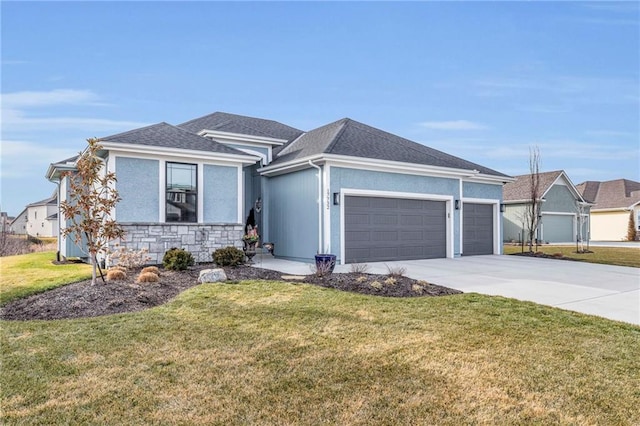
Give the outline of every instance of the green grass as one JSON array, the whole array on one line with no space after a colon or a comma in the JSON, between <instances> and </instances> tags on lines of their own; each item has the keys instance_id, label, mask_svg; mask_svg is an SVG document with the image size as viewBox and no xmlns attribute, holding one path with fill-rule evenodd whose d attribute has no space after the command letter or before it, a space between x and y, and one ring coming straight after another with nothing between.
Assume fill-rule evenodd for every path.
<instances>
[{"instance_id":1,"label":"green grass","mask_svg":"<svg viewBox=\"0 0 640 426\"><path fill-rule=\"evenodd\" d=\"M593 253L576 253L575 245L571 246L543 245L539 245L537 250L547 254L553 255L560 252L565 257L592 263L607 264L640 268L640 248L634 248L602 247L592 246L588 249ZM504 245L504 254L510 254L521 253L522 249L520 246ZM525 246L524 250L528 252L528 247Z\"/></svg>"},{"instance_id":2,"label":"green grass","mask_svg":"<svg viewBox=\"0 0 640 426\"><path fill-rule=\"evenodd\" d=\"M91 278L91 270L89 265L83 264L72 264L56 265L51 262L55 259L55 252L47 251L14 256L0 257L0 305L16 299L37 293L69 283Z\"/></svg>"},{"instance_id":3,"label":"green grass","mask_svg":"<svg viewBox=\"0 0 640 426\"><path fill-rule=\"evenodd\" d=\"M640 358L640 327L510 299L469 294L435 298L396 299L357 295L306 285L251 281L238 284L203 285L190 289L166 305L143 312L90 319L1 323L1 357L0 387L3 424L405 424L640 424Z\"/></svg>"}]
</instances>

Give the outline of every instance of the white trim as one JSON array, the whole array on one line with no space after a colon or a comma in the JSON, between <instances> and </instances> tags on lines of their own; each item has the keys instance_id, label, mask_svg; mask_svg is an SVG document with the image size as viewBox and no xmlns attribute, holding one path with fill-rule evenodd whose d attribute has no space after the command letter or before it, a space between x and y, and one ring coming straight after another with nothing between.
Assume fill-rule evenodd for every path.
<instances>
[{"instance_id":1,"label":"white trim","mask_svg":"<svg viewBox=\"0 0 640 426\"><path fill-rule=\"evenodd\" d=\"M237 169L237 183L238 187L237 200L237 223L244 224L244 200L245 198L244 193L245 189L244 184L244 172L243 168L239 166Z\"/></svg>"},{"instance_id":2,"label":"white trim","mask_svg":"<svg viewBox=\"0 0 640 426\"><path fill-rule=\"evenodd\" d=\"M345 264L346 255L345 246L345 205L344 201L346 196L380 197L384 198L411 199L438 201L444 201L446 209L446 219L448 222L446 229L446 258L454 258L453 236L454 218L452 213L454 197L449 195L402 192L386 191L368 190L349 188L341 188L340 193L340 263Z\"/></svg>"},{"instance_id":3,"label":"white trim","mask_svg":"<svg viewBox=\"0 0 640 426\"><path fill-rule=\"evenodd\" d=\"M231 141L235 143L239 141L263 145L280 146L285 144L288 140L283 139L235 133L204 129L196 133L199 135L219 141L219 139Z\"/></svg>"},{"instance_id":4,"label":"white trim","mask_svg":"<svg viewBox=\"0 0 640 426\"><path fill-rule=\"evenodd\" d=\"M201 224L204 223L204 169L204 165L201 161L196 164L196 172L197 198L197 223Z\"/></svg>"},{"instance_id":5,"label":"white trim","mask_svg":"<svg viewBox=\"0 0 640 426\"><path fill-rule=\"evenodd\" d=\"M461 200L462 208L464 208L464 203L475 204L488 204L493 205L493 254L501 254L500 248L502 244L500 236L501 234L501 220L500 206L501 200L497 199L476 198L468 197L463 197ZM461 255L464 255L463 250L463 234L464 228L461 227L461 243L460 247ZM461 223L462 221L462 209L461 211Z\"/></svg>"},{"instance_id":6,"label":"white trim","mask_svg":"<svg viewBox=\"0 0 640 426\"><path fill-rule=\"evenodd\" d=\"M465 181L501 184L515 180L516 179L504 176L499 176L485 175L476 170L471 170L432 166L410 163L357 157L331 154L316 154L316 155L294 160L273 166L264 167L258 170L260 173L268 176L282 174L308 167L308 160L330 162L332 166L404 174L425 175L437 177L445 177L466 178Z\"/></svg>"},{"instance_id":7,"label":"white trim","mask_svg":"<svg viewBox=\"0 0 640 426\"><path fill-rule=\"evenodd\" d=\"M323 183L325 190L326 195L324 200L325 204L324 225L324 249L326 253L332 253L331 236L331 210L333 203L330 182L330 176L331 176L329 164L325 164L323 168Z\"/></svg>"},{"instance_id":8,"label":"white trim","mask_svg":"<svg viewBox=\"0 0 640 426\"><path fill-rule=\"evenodd\" d=\"M203 161L211 160L221 162L229 162L253 164L260 160L260 157L221 153L209 151L193 150L184 149L131 144L116 144L105 142L101 143L103 149L109 151L109 156L113 153L124 153L135 154L134 157L141 158L143 154L167 157L197 159Z\"/></svg>"},{"instance_id":9,"label":"white trim","mask_svg":"<svg viewBox=\"0 0 640 426\"><path fill-rule=\"evenodd\" d=\"M463 184L463 179L459 179L459 199L460 199L458 212L459 218L459 222L458 226L459 230L459 235L458 239L460 256L462 256L463 246L463 207L464 209L463 202L464 191L463 189L464 185ZM455 204L453 208L455 209ZM455 215L455 210L453 214Z\"/></svg>"},{"instance_id":10,"label":"white trim","mask_svg":"<svg viewBox=\"0 0 640 426\"><path fill-rule=\"evenodd\" d=\"M159 212L158 223L166 223L166 166L167 160L159 160L159 208Z\"/></svg>"}]
</instances>

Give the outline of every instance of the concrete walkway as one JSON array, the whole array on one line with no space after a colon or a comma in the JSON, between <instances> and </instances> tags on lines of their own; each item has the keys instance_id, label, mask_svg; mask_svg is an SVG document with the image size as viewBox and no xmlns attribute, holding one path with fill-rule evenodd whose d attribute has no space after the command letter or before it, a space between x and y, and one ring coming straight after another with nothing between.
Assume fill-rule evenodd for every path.
<instances>
[{"instance_id":1,"label":"concrete walkway","mask_svg":"<svg viewBox=\"0 0 640 426\"><path fill-rule=\"evenodd\" d=\"M367 272L386 274L389 268L405 268L405 275L412 278L422 280L467 292L474 292L487 295L496 295L523 300L640 325L640 269L636 268L549 259L491 255L456 258L377 263L370 263ZM311 274L313 265L274 258L269 255L258 255L254 260L256 266L292 274ZM335 272L349 272L350 265L337 265Z\"/></svg>"}]
</instances>

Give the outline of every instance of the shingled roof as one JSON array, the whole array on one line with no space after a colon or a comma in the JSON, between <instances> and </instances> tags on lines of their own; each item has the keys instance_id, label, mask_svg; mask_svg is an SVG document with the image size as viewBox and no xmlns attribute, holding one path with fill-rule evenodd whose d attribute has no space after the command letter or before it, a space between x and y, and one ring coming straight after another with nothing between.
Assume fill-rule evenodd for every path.
<instances>
[{"instance_id":1,"label":"shingled roof","mask_svg":"<svg viewBox=\"0 0 640 426\"><path fill-rule=\"evenodd\" d=\"M164 122L163 122L99 139L102 142L119 143L128 144L192 150L235 155L246 155L246 153L209 139L190 132L179 127L173 126Z\"/></svg>"},{"instance_id":2,"label":"shingled roof","mask_svg":"<svg viewBox=\"0 0 640 426\"><path fill-rule=\"evenodd\" d=\"M218 131L279 139L289 141L294 139L304 132L276 121L244 116L221 112L216 112L211 114L182 123L178 126L193 133L197 133L203 130L207 130Z\"/></svg>"},{"instance_id":3,"label":"shingled roof","mask_svg":"<svg viewBox=\"0 0 640 426\"><path fill-rule=\"evenodd\" d=\"M302 134L299 138L286 145L277 155L271 166L319 154L331 154L408 163L467 170L476 170L483 174L508 177L502 173L428 147L348 118L345 118Z\"/></svg>"},{"instance_id":4,"label":"shingled roof","mask_svg":"<svg viewBox=\"0 0 640 426\"><path fill-rule=\"evenodd\" d=\"M515 181L507 183L503 187L503 199L505 202L514 201L531 201L530 174L523 175L515 176ZM559 177L564 173L561 169L557 171L545 172L539 173L540 197L543 197L545 194Z\"/></svg>"},{"instance_id":5,"label":"shingled roof","mask_svg":"<svg viewBox=\"0 0 640 426\"><path fill-rule=\"evenodd\" d=\"M615 180L602 182L598 181L587 181L577 185L578 192L579 190L584 198L595 204L591 210L608 209L628 209L640 202L640 182L624 179Z\"/></svg>"}]
</instances>

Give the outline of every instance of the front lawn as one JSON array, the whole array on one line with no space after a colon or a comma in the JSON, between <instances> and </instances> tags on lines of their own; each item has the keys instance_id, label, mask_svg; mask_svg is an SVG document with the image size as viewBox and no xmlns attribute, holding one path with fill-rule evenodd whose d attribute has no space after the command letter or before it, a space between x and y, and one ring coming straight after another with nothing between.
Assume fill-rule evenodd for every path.
<instances>
[{"instance_id":1,"label":"front lawn","mask_svg":"<svg viewBox=\"0 0 640 426\"><path fill-rule=\"evenodd\" d=\"M387 298L354 294L309 285L262 281L246 281L239 284L204 284L186 291L167 305L138 313L75 320L2 322L0 334L2 365L0 385L3 424L501 424L640 424L640 357L640 327L510 299L472 294L439 297Z\"/></svg>"},{"instance_id":2,"label":"front lawn","mask_svg":"<svg viewBox=\"0 0 640 426\"><path fill-rule=\"evenodd\" d=\"M91 277L91 266L84 264L61 264L57 265L52 263L56 258L55 252L47 251L14 256L0 257L0 306L12 300L34 294L72 282L80 281Z\"/></svg>"},{"instance_id":3,"label":"front lawn","mask_svg":"<svg viewBox=\"0 0 640 426\"><path fill-rule=\"evenodd\" d=\"M575 245L568 246L566 245L539 245L537 251L550 255L561 254L565 257L577 260L593 263L607 264L640 268L640 248L601 247L595 246L589 247L590 253L576 253L576 249ZM518 245L504 245L504 254L514 254L521 253L523 249ZM528 252L528 247L524 246L524 251ZM536 250L534 245L534 251Z\"/></svg>"}]
</instances>

